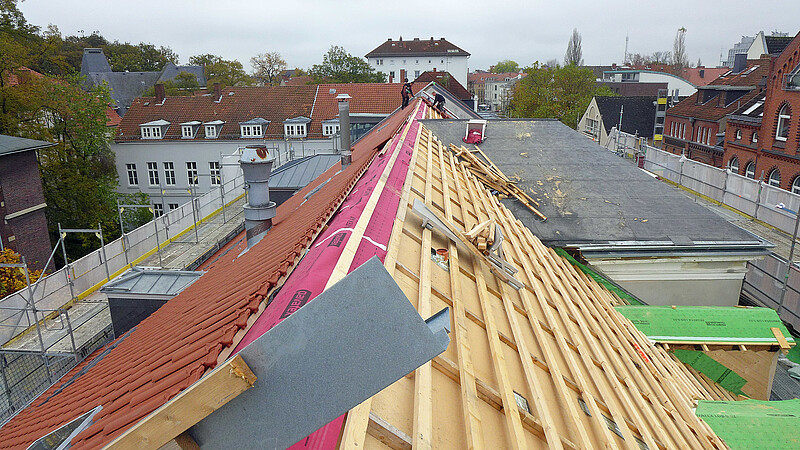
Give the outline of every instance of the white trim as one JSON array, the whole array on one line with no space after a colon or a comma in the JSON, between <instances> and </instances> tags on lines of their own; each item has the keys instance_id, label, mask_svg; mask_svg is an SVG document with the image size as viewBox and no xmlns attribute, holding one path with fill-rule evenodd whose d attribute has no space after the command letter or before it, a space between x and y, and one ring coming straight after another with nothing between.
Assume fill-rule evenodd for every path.
<instances>
[{"instance_id":1,"label":"white trim","mask_svg":"<svg viewBox=\"0 0 800 450\"><path fill-rule=\"evenodd\" d=\"M46 207L47 205L46 203L42 203L13 213L8 214L3 218L6 220L10 220L30 213Z\"/></svg>"}]
</instances>

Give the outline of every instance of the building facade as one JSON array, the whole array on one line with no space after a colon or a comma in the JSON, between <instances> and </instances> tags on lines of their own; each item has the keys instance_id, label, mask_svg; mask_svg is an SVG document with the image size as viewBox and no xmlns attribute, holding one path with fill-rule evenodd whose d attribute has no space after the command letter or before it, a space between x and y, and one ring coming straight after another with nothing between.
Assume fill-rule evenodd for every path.
<instances>
[{"instance_id":1,"label":"building facade","mask_svg":"<svg viewBox=\"0 0 800 450\"><path fill-rule=\"evenodd\" d=\"M0 249L10 249L24 256L29 267L34 270L44 269L49 257L51 249L45 213L45 202L36 154L36 150L54 145L46 142L9 136L0 135L0 219Z\"/></svg>"},{"instance_id":2,"label":"building facade","mask_svg":"<svg viewBox=\"0 0 800 450\"><path fill-rule=\"evenodd\" d=\"M436 40L432 37L428 40L416 38L404 41L401 36L397 42L390 38L370 52L366 56L369 65L377 71L384 73L387 77L387 81L402 82L401 71L405 73L408 80L414 80L426 71L439 71L450 72L462 86L467 86L468 61L470 54L443 38Z\"/></svg>"},{"instance_id":3,"label":"building facade","mask_svg":"<svg viewBox=\"0 0 800 450\"><path fill-rule=\"evenodd\" d=\"M708 85L699 87L697 92L669 109L666 114L664 133L663 149L675 154L684 154L689 158L717 167L723 167L723 144L726 128L727 116L763 92L766 77L769 72L770 62L769 57L751 61L743 62L743 55L739 55L739 66L727 72Z\"/></svg>"},{"instance_id":4,"label":"building facade","mask_svg":"<svg viewBox=\"0 0 800 450\"><path fill-rule=\"evenodd\" d=\"M800 124L798 118L800 111L800 33L783 50L780 55L771 59L764 93L741 107L728 117L728 127L725 133L725 165L733 171L751 178L760 179L774 186L800 193Z\"/></svg>"}]
</instances>

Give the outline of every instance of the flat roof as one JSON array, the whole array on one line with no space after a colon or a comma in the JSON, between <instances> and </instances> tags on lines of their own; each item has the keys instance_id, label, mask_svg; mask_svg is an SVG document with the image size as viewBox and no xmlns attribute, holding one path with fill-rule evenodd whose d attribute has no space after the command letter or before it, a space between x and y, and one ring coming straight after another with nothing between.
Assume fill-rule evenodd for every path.
<instances>
[{"instance_id":1,"label":"flat roof","mask_svg":"<svg viewBox=\"0 0 800 450\"><path fill-rule=\"evenodd\" d=\"M502 119L488 121L485 141L478 145L501 170L541 205L537 209L549 218L543 222L515 199L504 199L503 204L548 246L580 248L591 246L597 251L603 246L614 250L652 248L672 251L678 248L707 252L709 248L764 251L770 244L732 224L688 198L678 189L656 179L627 160L621 158L558 121L550 119ZM424 124L444 143L475 148L462 142L467 121L447 120L425 120Z\"/></svg>"}]
</instances>

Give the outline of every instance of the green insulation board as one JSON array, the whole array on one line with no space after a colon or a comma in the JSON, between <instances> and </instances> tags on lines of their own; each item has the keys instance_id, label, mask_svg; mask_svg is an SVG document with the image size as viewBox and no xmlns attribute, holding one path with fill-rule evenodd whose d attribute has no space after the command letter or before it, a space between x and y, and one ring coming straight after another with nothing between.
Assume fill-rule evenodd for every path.
<instances>
[{"instance_id":1,"label":"green insulation board","mask_svg":"<svg viewBox=\"0 0 800 450\"><path fill-rule=\"evenodd\" d=\"M762 401L756 400L734 401L700 401L695 411L696 415L708 423L711 428L732 449L790 449L795 450L800 448L800 399L782 401Z\"/></svg>"},{"instance_id":2,"label":"green insulation board","mask_svg":"<svg viewBox=\"0 0 800 450\"><path fill-rule=\"evenodd\" d=\"M639 300L585 265L579 262L570 255L563 248L554 248L555 252L569 261L572 265L576 267L585 274L595 280L596 282L615 294L632 305L644 305L644 303Z\"/></svg>"},{"instance_id":3,"label":"green insulation board","mask_svg":"<svg viewBox=\"0 0 800 450\"><path fill-rule=\"evenodd\" d=\"M771 330L772 327L779 328L788 342L793 345L794 340L773 309L767 308L755 308L696 306L619 306L615 308L651 340L658 342L695 342L699 343L778 344Z\"/></svg>"},{"instance_id":4,"label":"green insulation board","mask_svg":"<svg viewBox=\"0 0 800 450\"><path fill-rule=\"evenodd\" d=\"M717 383L730 392L740 395L744 395L741 388L746 384L747 380L701 351L696 351L677 349L673 352L679 360L688 365Z\"/></svg>"}]
</instances>

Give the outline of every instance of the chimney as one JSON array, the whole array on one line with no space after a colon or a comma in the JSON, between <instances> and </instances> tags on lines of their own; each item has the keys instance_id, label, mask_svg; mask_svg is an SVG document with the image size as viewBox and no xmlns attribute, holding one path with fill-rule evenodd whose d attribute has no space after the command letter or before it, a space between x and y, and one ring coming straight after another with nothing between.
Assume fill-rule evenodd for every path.
<instances>
[{"instance_id":1,"label":"chimney","mask_svg":"<svg viewBox=\"0 0 800 450\"><path fill-rule=\"evenodd\" d=\"M155 103L159 105L163 104L165 100L166 95L165 88L164 84L159 83L154 86L156 100Z\"/></svg>"},{"instance_id":2,"label":"chimney","mask_svg":"<svg viewBox=\"0 0 800 450\"><path fill-rule=\"evenodd\" d=\"M244 214L247 243L248 249L261 240L272 227L272 220L276 214L276 203L269 200L269 180L274 162L274 158L270 156L265 145L250 145L241 150L240 163L243 173L244 182L247 189L247 202L244 206Z\"/></svg>"},{"instance_id":3,"label":"chimney","mask_svg":"<svg viewBox=\"0 0 800 450\"><path fill-rule=\"evenodd\" d=\"M699 74L700 78L704 78L704 73L705 73L704 69L700 69L699 72Z\"/></svg>"},{"instance_id":4,"label":"chimney","mask_svg":"<svg viewBox=\"0 0 800 450\"><path fill-rule=\"evenodd\" d=\"M405 69L400 69L400 75L399 82L404 83L406 78L407 78Z\"/></svg>"},{"instance_id":5,"label":"chimney","mask_svg":"<svg viewBox=\"0 0 800 450\"><path fill-rule=\"evenodd\" d=\"M393 76L390 74L388 79L388 83L390 83L390 84L394 82Z\"/></svg>"},{"instance_id":6,"label":"chimney","mask_svg":"<svg viewBox=\"0 0 800 450\"><path fill-rule=\"evenodd\" d=\"M737 74L742 72L747 66L747 53L739 54L734 55L734 60L733 73Z\"/></svg>"},{"instance_id":7,"label":"chimney","mask_svg":"<svg viewBox=\"0 0 800 450\"><path fill-rule=\"evenodd\" d=\"M221 86L219 82L215 82L213 85L213 89L214 99L215 103L220 101L222 96L221 91Z\"/></svg>"},{"instance_id":8,"label":"chimney","mask_svg":"<svg viewBox=\"0 0 800 450\"><path fill-rule=\"evenodd\" d=\"M337 95L338 103L340 130L340 146L342 170L349 166L352 158L351 147L350 125L349 108L349 100L351 97L345 93Z\"/></svg>"}]
</instances>

